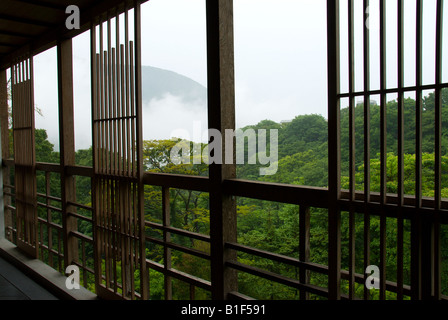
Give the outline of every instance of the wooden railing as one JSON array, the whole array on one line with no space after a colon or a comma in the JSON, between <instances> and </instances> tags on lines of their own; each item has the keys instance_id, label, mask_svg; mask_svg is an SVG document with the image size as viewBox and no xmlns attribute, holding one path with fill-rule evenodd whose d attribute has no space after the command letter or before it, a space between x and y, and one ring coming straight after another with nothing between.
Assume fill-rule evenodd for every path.
<instances>
[{"instance_id":1,"label":"wooden railing","mask_svg":"<svg viewBox=\"0 0 448 320\"><path fill-rule=\"evenodd\" d=\"M237 260L226 261L226 267L272 281L299 290L301 299L308 299L310 294L324 298L329 298L328 288L310 283L309 271L328 276L328 265L313 263L309 253L310 249L309 237L312 227L309 223L311 207L328 209L328 189L230 179L223 182L225 192L234 196L266 200L297 205L300 224L298 249L300 258L296 258L251 247L239 243L225 242L225 249L247 254L295 267L299 270L298 278L290 278L280 274L245 264ZM211 291L213 284L208 280L177 270L171 266L171 249L210 261L211 257L210 253L191 248L172 241L170 235L178 235L211 244L210 236L173 227L169 220L169 188L178 188L208 192L208 177L202 177L151 173L147 172L144 176L144 184L162 187L163 223L145 221L146 228L160 231L163 235L162 239L146 235L146 242L164 247L164 264L146 258L147 272L152 269L164 275L165 299L172 299L171 280L175 279L187 283L190 287L190 298L195 299L195 288ZM40 258L63 273L64 269L63 234L62 221L53 221L52 212L62 219L60 205L61 199L50 193L50 174L60 174L62 168L56 164L37 163L36 168L37 174L44 173L45 181L45 193L37 193L38 199L37 206L45 211L45 216L39 216L39 232ZM347 197L348 193L344 190L339 204L342 211L349 210L363 214L367 208L372 216L379 214L380 210L384 210L389 218L397 218L396 195L388 195L387 205L380 206L376 194L372 193L370 201L366 203L363 198L363 194L359 193L354 201L349 201ZM92 249L87 251L87 247L93 248L95 241L94 236L77 231L70 231L69 237L77 238L78 246L77 259L72 262L80 268L84 287L94 288L92 284L95 276ZM88 205L70 201L68 214L78 220L93 224L93 215L79 214L76 209L91 213L92 208ZM347 270L341 270L341 279L362 285L366 282L366 275ZM412 296L411 285L403 284L400 288L397 283L386 280L386 290L395 293L401 290L404 296ZM70 175L91 178L93 174L93 168L72 166L66 169ZM414 198L406 196L403 207L403 219L412 219L417 209L413 205ZM12 200L4 208L14 214L14 185L4 183L4 196ZM441 223L447 223L448 203L444 199L440 213ZM431 208L433 199L427 198L422 203L429 208L420 210L432 220ZM235 291L230 293L228 298L237 299L251 299L242 293ZM14 225L7 225L9 238L13 243L16 230ZM4 161L6 167L14 167L13 159ZM360 299L341 293L341 299ZM135 292L135 297L140 298L139 292ZM411 238L416 236L411 231Z\"/></svg>"}]
</instances>

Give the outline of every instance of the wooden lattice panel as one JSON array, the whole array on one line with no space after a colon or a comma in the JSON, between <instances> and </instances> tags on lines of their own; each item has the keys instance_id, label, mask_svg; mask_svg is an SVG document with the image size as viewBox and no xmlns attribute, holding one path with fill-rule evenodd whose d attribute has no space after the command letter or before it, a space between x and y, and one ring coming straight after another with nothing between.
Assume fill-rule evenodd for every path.
<instances>
[{"instance_id":1,"label":"wooden lattice panel","mask_svg":"<svg viewBox=\"0 0 448 320\"><path fill-rule=\"evenodd\" d=\"M135 87L134 42L128 40L128 11L124 12L125 31L124 44L120 44L120 15L108 19L92 29L92 41L99 41L99 53L92 42L93 74L93 100L94 168L95 172L94 183L95 218L97 270L101 273L97 280L97 287L100 295L135 299L136 293L136 270L144 270L144 257L141 253L142 228L141 223L144 219L141 207L141 161L137 152L139 132L142 128L137 124L139 106ZM116 28L114 46L112 46L111 23L112 18L115 22ZM103 48L105 33L107 48Z\"/></svg>"},{"instance_id":2,"label":"wooden lattice panel","mask_svg":"<svg viewBox=\"0 0 448 320\"><path fill-rule=\"evenodd\" d=\"M37 216L36 201L35 149L34 134L34 109L33 86L33 63L32 59L26 59L15 64L12 68L12 103L14 142L15 174L16 196L17 228L17 237L18 247L34 257L38 256Z\"/></svg>"}]
</instances>

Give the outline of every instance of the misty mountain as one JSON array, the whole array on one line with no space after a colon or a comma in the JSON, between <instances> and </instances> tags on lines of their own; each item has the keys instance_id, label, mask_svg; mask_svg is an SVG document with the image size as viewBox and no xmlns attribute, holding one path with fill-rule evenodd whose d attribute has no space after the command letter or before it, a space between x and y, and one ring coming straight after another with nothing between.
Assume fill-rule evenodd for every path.
<instances>
[{"instance_id":1,"label":"misty mountain","mask_svg":"<svg viewBox=\"0 0 448 320\"><path fill-rule=\"evenodd\" d=\"M189 104L193 103L197 105L206 105L206 99L207 91L205 87L199 83L187 77L171 71L149 66L142 66L142 98L144 103L148 103L154 99L159 100L163 99L168 95L174 96L182 99L182 102Z\"/></svg>"}]
</instances>

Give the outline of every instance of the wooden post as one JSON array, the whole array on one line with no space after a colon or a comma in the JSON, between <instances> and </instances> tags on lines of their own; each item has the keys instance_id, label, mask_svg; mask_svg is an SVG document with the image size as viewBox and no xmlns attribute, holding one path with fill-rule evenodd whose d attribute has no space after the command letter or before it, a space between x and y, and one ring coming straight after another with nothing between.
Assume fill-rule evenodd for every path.
<instances>
[{"instance_id":1,"label":"wooden post","mask_svg":"<svg viewBox=\"0 0 448 320\"><path fill-rule=\"evenodd\" d=\"M1 150L1 162L4 159L8 159L10 155L9 152L9 125L8 121L9 117L8 108L8 103L7 80L6 70L0 70L0 116ZM11 215L9 211L4 209L6 205L10 204L10 200L9 197L4 197L3 195L0 205L0 239L5 237L5 227L12 225ZM10 184L9 168L6 168L0 171L0 190L3 194L3 184Z\"/></svg>"},{"instance_id":2,"label":"wooden post","mask_svg":"<svg viewBox=\"0 0 448 320\"><path fill-rule=\"evenodd\" d=\"M134 20L135 54L135 93L136 129L136 149L137 156L135 164L137 168L138 188L137 187L138 195L138 210L140 246L140 271L141 293L142 299L145 300L149 298L149 285L148 270L146 266L145 218L144 213L144 191L143 176L144 172L143 161L143 129L142 92L142 63L141 42L142 38L141 25L141 9L139 1L134 1Z\"/></svg>"},{"instance_id":3,"label":"wooden post","mask_svg":"<svg viewBox=\"0 0 448 320\"><path fill-rule=\"evenodd\" d=\"M76 197L75 178L67 174L66 166L75 165L74 119L73 84L72 39L64 40L59 42L57 47L58 67L58 82L59 104L59 129L60 151L60 162L62 167L61 176L61 191L63 224L64 262L66 267L78 259L78 239L69 234L73 231L77 231L77 219L68 213L76 209L68 203L71 202L76 202Z\"/></svg>"},{"instance_id":4,"label":"wooden post","mask_svg":"<svg viewBox=\"0 0 448 320\"><path fill-rule=\"evenodd\" d=\"M92 139L92 154L93 176L91 181L92 205L93 240L94 254L95 289L98 293L100 286L102 273L101 268L101 242L99 239L102 237L98 227L99 213L99 195L97 190L99 190L99 180L96 174L98 169L98 147L96 142L98 138L98 130L95 121L98 117L97 114L98 104L97 89L98 91L97 82L97 68L96 37L97 39L96 30L96 24L92 21L90 33L91 72L90 70L91 78L91 105Z\"/></svg>"},{"instance_id":5,"label":"wooden post","mask_svg":"<svg viewBox=\"0 0 448 320\"><path fill-rule=\"evenodd\" d=\"M223 137L225 137L225 129L235 129L234 67L233 20L233 0L228 0L206 1L207 29L208 97L208 124L210 129L218 129ZM222 183L225 179L235 178L236 174L235 160L232 164L220 164L214 163L209 166L210 192L210 222L212 299L217 300L226 299L229 292L237 290L237 272L225 266L226 261L236 260L236 252L225 248L225 242L236 242L236 202L230 195L224 194ZM221 154L224 159L226 144L222 141Z\"/></svg>"}]
</instances>

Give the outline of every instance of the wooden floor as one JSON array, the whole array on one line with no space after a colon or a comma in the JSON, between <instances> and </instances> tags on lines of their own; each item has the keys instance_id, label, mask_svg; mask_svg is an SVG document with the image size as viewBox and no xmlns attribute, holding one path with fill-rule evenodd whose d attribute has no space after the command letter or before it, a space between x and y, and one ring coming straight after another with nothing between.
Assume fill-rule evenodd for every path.
<instances>
[{"instance_id":1,"label":"wooden floor","mask_svg":"<svg viewBox=\"0 0 448 320\"><path fill-rule=\"evenodd\" d=\"M12 265L0 257L0 300L59 300L44 288L38 284Z\"/></svg>"}]
</instances>

